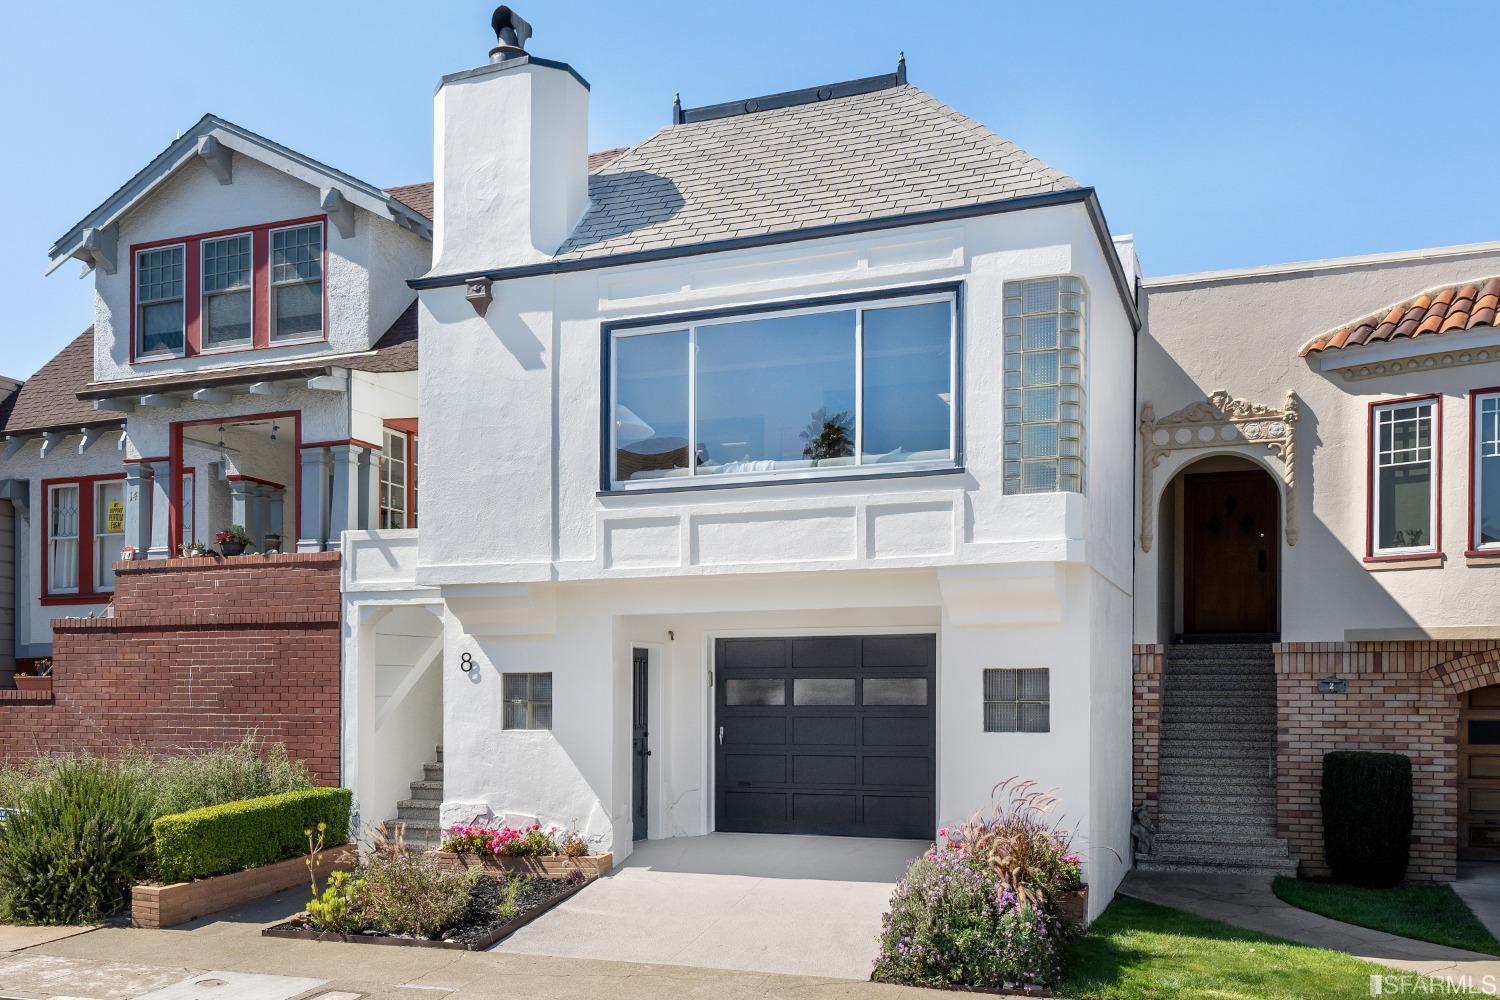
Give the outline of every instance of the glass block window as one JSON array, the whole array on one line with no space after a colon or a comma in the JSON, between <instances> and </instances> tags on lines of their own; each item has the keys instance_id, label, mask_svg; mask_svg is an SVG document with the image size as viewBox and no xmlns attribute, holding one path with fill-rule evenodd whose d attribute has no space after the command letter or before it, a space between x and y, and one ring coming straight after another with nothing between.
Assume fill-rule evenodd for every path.
<instances>
[{"instance_id":1,"label":"glass block window","mask_svg":"<svg viewBox=\"0 0 1500 1000\"><path fill-rule=\"evenodd\" d=\"M1083 445L1083 380L1082 337L1085 294L1081 280L1071 275L1005 283L1004 297L1004 491L1008 494L1068 491L1082 493L1084 486Z\"/></svg>"},{"instance_id":2,"label":"glass block window","mask_svg":"<svg viewBox=\"0 0 1500 1000\"><path fill-rule=\"evenodd\" d=\"M323 241L321 223L275 230L271 234L271 258L272 340L304 339L320 336L323 330Z\"/></svg>"},{"instance_id":3,"label":"glass block window","mask_svg":"<svg viewBox=\"0 0 1500 1000\"><path fill-rule=\"evenodd\" d=\"M252 268L251 235L245 234L202 241L202 348L207 349L249 345L252 340L251 322L252 304Z\"/></svg>"},{"instance_id":4,"label":"glass block window","mask_svg":"<svg viewBox=\"0 0 1500 1000\"><path fill-rule=\"evenodd\" d=\"M1372 485L1373 555L1418 553L1436 551L1435 527L1437 504L1437 454L1435 446L1435 399L1428 399L1378 406L1373 413L1374 418Z\"/></svg>"},{"instance_id":5,"label":"glass block window","mask_svg":"<svg viewBox=\"0 0 1500 1000\"><path fill-rule=\"evenodd\" d=\"M1042 733L1050 731L1049 669L1044 668L992 668L983 670L984 732Z\"/></svg>"},{"instance_id":6,"label":"glass block window","mask_svg":"<svg viewBox=\"0 0 1500 1000\"><path fill-rule=\"evenodd\" d=\"M185 314L184 306L185 260L185 246L178 245L139 252L136 259L137 302L136 331L138 356L180 354L184 349Z\"/></svg>"},{"instance_id":7,"label":"glass block window","mask_svg":"<svg viewBox=\"0 0 1500 1000\"><path fill-rule=\"evenodd\" d=\"M503 728L507 730L550 730L552 726L552 673L507 673L503 675Z\"/></svg>"}]
</instances>

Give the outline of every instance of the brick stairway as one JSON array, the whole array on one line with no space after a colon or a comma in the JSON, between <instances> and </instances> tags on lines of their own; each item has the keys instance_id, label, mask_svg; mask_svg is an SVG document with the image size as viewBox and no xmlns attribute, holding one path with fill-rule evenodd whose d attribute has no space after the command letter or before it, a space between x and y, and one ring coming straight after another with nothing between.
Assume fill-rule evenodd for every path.
<instances>
[{"instance_id":1,"label":"brick stairway","mask_svg":"<svg viewBox=\"0 0 1500 1000\"><path fill-rule=\"evenodd\" d=\"M393 835L397 826L404 826L406 845L415 848L437 848L441 844L440 809L443 798L443 749L440 744L436 749L436 760L423 765L423 777L410 783L411 797L398 803L397 817L385 825Z\"/></svg>"},{"instance_id":2,"label":"brick stairway","mask_svg":"<svg viewBox=\"0 0 1500 1000\"><path fill-rule=\"evenodd\" d=\"M1276 743L1276 693L1273 655L1269 642L1228 643L1178 643L1166 647L1162 699L1157 835L1152 854L1137 856L1137 867L1146 871L1192 871L1295 875L1296 863L1289 857L1286 839L1277 837L1274 767Z\"/></svg>"}]
</instances>

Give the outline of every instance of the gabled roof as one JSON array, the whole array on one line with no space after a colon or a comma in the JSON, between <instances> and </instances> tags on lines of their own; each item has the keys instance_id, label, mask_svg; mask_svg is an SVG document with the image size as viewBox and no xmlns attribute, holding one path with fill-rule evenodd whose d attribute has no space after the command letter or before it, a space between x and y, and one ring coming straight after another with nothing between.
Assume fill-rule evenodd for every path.
<instances>
[{"instance_id":1,"label":"gabled roof","mask_svg":"<svg viewBox=\"0 0 1500 1000\"><path fill-rule=\"evenodd\" d=\"M319 188L335 188L347 202L402 225L430 239L431 233L430 219L397 198L375 186L211 114L207 114L115 192L56 241L48 252L54 268L67 258L88 252L85 248L89 230L104 231L194 157L216 160L222 151L248 156Z\"/></svg>"},{"instance_id":2,"label":"gabled roof","mask_svg":"<svg viewBox=\"0 0 1500 1000\"><path fill-rule=\"evenodd\" d=\"M1408 338L1438 335L1496 326L1497 312L1500 308L1500 275L1457 285L1440 286L1357 321L1312 339L1298 352L1300 356Z\"/></svg>"},{"instance_id":3,"label":"gabled roof","mask_svg":"<svg viewBox=\"0 0 1500 1000\"><path fill-rule=\"evenodd\" d=\"M590 178L590 210L557 254L562 260L604 256L962 207L1078 188L1077 182L915 87L899 83L895 74L876 90L711 118L670 125L614 159ZM747 110L776 103L772 98L742 102Z\"/></svg>"},{"instance_id":4,"label":"gabled roof","mask_svg":"<svg viewBox=\"0 0 1500 1000\"><path fill-rule=\"evenodd\" d=\"M22 385L12 398L8 407L0 404L0 433L13 434L98 426L118 426L125 422L120 414L96 411L90 403L79 399L76 394L91 380L93 368L94 332L92 325L72 341Z\"/></svg>"}]
</instances>

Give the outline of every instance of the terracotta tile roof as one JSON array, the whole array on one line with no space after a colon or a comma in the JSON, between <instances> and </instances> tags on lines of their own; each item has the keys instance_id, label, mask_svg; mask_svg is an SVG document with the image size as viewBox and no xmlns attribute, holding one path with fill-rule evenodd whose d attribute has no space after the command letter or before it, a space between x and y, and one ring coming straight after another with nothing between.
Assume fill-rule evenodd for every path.
<instances>
[{"instance_id":1,"label":"terracotta tile roof","mask_svg":"<svg viewBox=\"0 0 1500 1000\"><path fill-rule=\"evenodd\" d=\"M430 220L434 218L434 185L431 181L383 189L384 192ZM618 147L589 154L587 167L590 173L597 171L625 152L628 147Z\"/></svg>"},{"instance_id":2,"label":"terracotta tile roof","mask_svg":"<svg viewBox=\"0 0 1500 1000\"><path fill-rule=\"evenodd\" d=\"M124 421L122 414L96 411L90 403L79 399L76 394L90 382L93 370L93 329L92 325L71 342L19 388L6 406L0 407L0 431L7 434L89 426L121 425Z\"/></svg>"},{"instance_id":3,"label":"terracotta tile roof","mask_svg":"<svg viewBox=\"0 0 1500 1000\"><path fill-rule=\"evenodd\" d=\"M1500 308L1500 275L1467 283L1433 289L1351 324L1314 338L1300 350L1299 356L1407 338L1442 334L1496 326L1497 312Z\"/></svg>"}]
</instances>

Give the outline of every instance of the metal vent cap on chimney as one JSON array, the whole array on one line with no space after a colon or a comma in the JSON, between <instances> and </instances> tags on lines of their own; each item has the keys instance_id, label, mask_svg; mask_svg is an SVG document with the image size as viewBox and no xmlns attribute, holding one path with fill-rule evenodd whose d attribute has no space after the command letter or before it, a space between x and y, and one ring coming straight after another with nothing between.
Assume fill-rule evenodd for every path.
<instances>
[{"instance_id":1,"label":"metal vent cap on chimney","mask_svg":"<svg viewBox=\"0 0 1500 1000\"><path fill-rule=\"evenodd\" d=\"M501 5L494 10L490 24L496 36L496 46L489 51L490 63L496 63L525 54L525 44L534 32L531 25L517 14L507 5Z\"/></svg>"}]
</instances>

